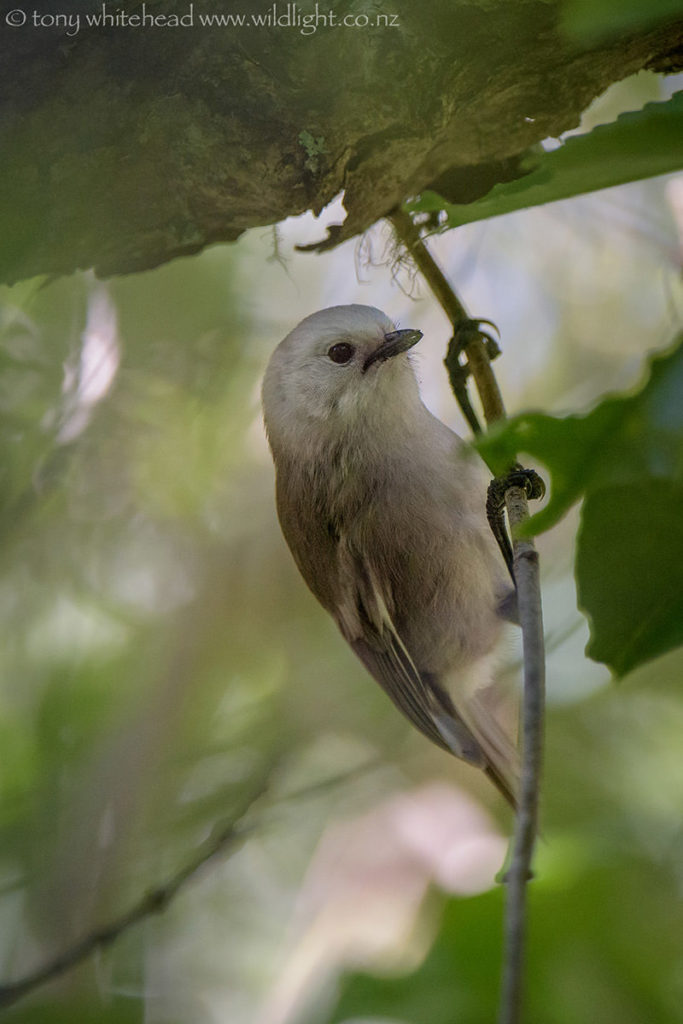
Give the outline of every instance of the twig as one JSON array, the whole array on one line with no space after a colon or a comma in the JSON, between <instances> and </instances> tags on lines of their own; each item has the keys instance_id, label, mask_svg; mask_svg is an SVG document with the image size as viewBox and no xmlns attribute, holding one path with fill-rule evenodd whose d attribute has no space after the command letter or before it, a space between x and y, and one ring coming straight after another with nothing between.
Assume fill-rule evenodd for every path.
<instances>
[{"instance_id":1,"label":"twig","mask_svg":"<svg viewBox=\"0 0 683 1024\"><path fill-rule=\"evenodd\" d=\"M512 861L507 874L507 896L505 922L504 958L499 1019L499 1024L518 1024L522 1019L524 956L526 933L526 888L529 881L538 825L540 780L541 776L545 695L545 657L538 554L531 540L517 537L518 528L528 517L527 497L523 488L516 486L506 491L506 507L513 539L514 567L523 644L524 682L522 706L522 760L519 802L515 823Z\"/></svg>"},{"instance_id":2,"label":"twig","mask_svg":"<svg viewBox=\"0 0 683 1024\"><path fill-rule=\"evenodd\" d=\"M506 876L507 892L504 932L504 955L499 1024L520 1024L522 1017L522 1002L526 917L526 895L537 831L545 696L545 672L543 630L538 556L532 541L517 537L518 528L528 517L527 496L522 486L510 486L505 493L505 503L513 541L513 562L524 654L524 690L522 704L522 763L519 802L516 818L511 866ZM397 207L389 217L399 240L407 249L456 331L458 326L469 319L467 311L431 254L409 214ZM480 332L468 330L463 345L468 361L468 368L476 384L488 425L505 419L504 403Z\"/></svg>"},{"instance_id":3,"label":"twig","mask_svg":"<svg viewBox=\"0 0 683 1024\"><path fill-rule=\"evenodd\" d=\"M15 981L0 985L0 1007L9 1007L38 987L72 969L100 949L108 947L129 929L152 915L164 912L175 897L207 864L241 843L261 825L268 811L284 803L313 796L327 788L375 767L379 763L369 762L338 776L318 782L282 797L276 805L266 809L263 815L249 821L248 816L254 805L268 791L272 772L262 781L239 814L230 822L217 827L191 860L164 882L149 891L126 911L103 926L93 930L72 946L42 966Z\"/></svg>"},{"instance_id":4,"label":"twig","mask_svg":"<svg viewBox=\"0 0 683 1024\"><path fill-rule=\"evenodd\" d=\"M388 216L398 238L416 264L455 330L465 321L470 319L466 309L453 290L443 272L429 251L410 215L401 208L397 208ZM470 371L477 386L486 422L490 424L506 417L503 400L480 333L476 331L468 331L464 346L468 359Z\"/></svg>"}]
</instances>

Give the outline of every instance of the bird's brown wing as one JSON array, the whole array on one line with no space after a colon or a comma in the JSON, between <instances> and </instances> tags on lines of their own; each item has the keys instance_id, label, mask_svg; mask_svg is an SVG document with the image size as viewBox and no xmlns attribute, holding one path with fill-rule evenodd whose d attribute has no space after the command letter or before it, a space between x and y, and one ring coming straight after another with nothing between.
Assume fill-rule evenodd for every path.
<instances>
[{"instance_id":1,"label":"bird's brown wing","mask_svg":"<svg viewBox=\"0 0 683 1024\"><path fill-rule=\"evenodd\" d=\"M340 570L340 599L335 617L349 644L371 674L406 717L425 735L440 747L471 763L483 768L487 761L474 735L457 713L448 695L431 675L419 671L394 624L390 610L392 605L391 595L383 589L378 573L342 542L338 551Z\"/></svg>"},{"instance_id":2,"label":"bird's brown wing","mask_svg":"<svg viewBox=\"0 0 683 1024\"><path fill-rule=\"evenodd\" d=\"M517 792L519 784L518 756L514 747L490 712L483 714L476 697L470 699L471 726L465 723L455 709L449 696L440 686L432 674L418 671L399 640L399 646L386 634L380 644L362 639L351 641L351 646L366 668L402 712L427 738L446 751L482 769L513 808L517 806Z\"/></svg>"},{"instance_id":3,"label":"bird's brown wing","mask_svg":"<svg viewBox=\"0 0 683 1024\"><path fill-rule=\"evenodd\" d=\"M437 728L429 710L429 704L423 683L414 666L406 656L402 647L397 647L389 634L380 640L371 642L361 638L350 641L351 647L373 677L380 685L403 714L426 736L443 749L449 751L449 747Z\"/></svg>"},{"instance_id":4,"label":"bird's brown wing","mask_svg":"<svg viewBox=\"0 0 683 1024\"><path fill-rule=\"evenodd\" d=\"M516 751L493 716L477 695L470 695L463 717L458 713L448 693L437 676L417 667L391 618L391 593L385 593L378 573L342 542L338 552L342 596L336 617L341 629L357 656L403 714L436 745L484 771L511 805L515 808L518 770Z\"/></svg>"}]
</instances>

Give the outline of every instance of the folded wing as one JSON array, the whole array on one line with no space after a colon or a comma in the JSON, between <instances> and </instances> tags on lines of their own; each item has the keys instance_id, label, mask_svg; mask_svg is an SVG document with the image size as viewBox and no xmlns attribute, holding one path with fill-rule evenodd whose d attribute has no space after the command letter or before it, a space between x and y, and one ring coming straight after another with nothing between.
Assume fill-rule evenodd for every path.
<instances>
[{"instance_id":1,"label":"folded wing","mask_svg":"<svg viewBox=\"0 0 683 1024\"><path fill-rule=\"evenodd\" d=\"M339 551L341 565L342 595L336 617L342 633L367 669L405 716L426 736L439 747L484 770L508 801L514 806L517 786L517 753L500 726L476 694L468 700L468 706L460 715L437 676L418 668L398 633L389 610L391 602L373 569L341 545Z\"/></svg>"}]
</instances>

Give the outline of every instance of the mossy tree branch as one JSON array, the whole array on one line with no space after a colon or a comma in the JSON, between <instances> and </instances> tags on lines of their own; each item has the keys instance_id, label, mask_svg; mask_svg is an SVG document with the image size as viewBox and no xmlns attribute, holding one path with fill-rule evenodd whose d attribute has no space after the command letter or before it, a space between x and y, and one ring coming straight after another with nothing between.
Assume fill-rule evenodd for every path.
<instances>
[{"instance_id":1,"label":"mossy tree branch","mask_svg":"<svg viewBox=\"0 0 683 1024\"><path fill-rule=\"evenodd\" d=\"M171 17L188 16L187 0L145 5L148 20L159 14L167 23L123 27L85 22L102 14L101 0L61 0L59 14L81 19L76 32L49 26L50 4L34 4L49 20L41 26L0 16L0 38L5 46L0 67L0 142L4 156L0 174L0 281L12 282L40 274L63 274L92 266L102 276L139 271L308 210L317 213L343 191L347 216L321 245L333 245L361 233L408 197L432 186L453 202L467 203L522 173L519 156L544 139L575 127L588 104L611 84L645 68L670 72L681 67L683 19L674 17L638 31L579 44L564 29L565 4L558 0L472 0L454 5L437 0L393 0L390 25L364 13L367 24L332 27L277 26L250 20L267 12L267 5L244 3L243 26L207 24L217 5L209 0L194 0L192 25L168 27ZM142 4L126 0L115 9L140 16ZM363 5L343 4L344 13Z\"/></svg>"}]
</instances>

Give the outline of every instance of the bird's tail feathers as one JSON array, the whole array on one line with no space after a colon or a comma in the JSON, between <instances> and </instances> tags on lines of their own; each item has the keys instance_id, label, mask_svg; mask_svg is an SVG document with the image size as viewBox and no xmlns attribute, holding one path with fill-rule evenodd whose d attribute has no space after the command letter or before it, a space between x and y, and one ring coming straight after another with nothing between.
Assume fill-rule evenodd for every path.
<instances>
[{"instance_id":1,"label":"bird's tail feathers","mask_svg":"<svg viewBox=\"0 0 683 1024\"><path fill-rule=\"evenodd\" d=\"M492 687L484 687L468 694L459 705L457 711L449 695L435 675L423 673L422 677L436 701L431 710L431 716L447 749L467 762L482 769L496 786L511 806L516 809L520 778L520 761L517 749L497 716L496 701L491 699L496 694Z\"/></svg>"},{"instance_id":2,"label":"bird's tail feathers","mask_svg":"<svg viewBox=\"0 0 683 1024\"><path fill-rule=\"evenodd\" d=\"M470 696L467 708L467 723L482 749L485 759L485 772L508 802L515 810L517 806L520 781L520 760L518 751L486 700L485 693Z\"/></svg>"}]
</instances>

